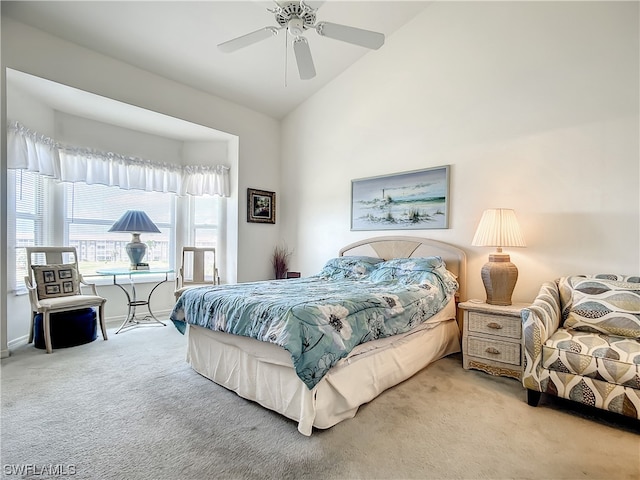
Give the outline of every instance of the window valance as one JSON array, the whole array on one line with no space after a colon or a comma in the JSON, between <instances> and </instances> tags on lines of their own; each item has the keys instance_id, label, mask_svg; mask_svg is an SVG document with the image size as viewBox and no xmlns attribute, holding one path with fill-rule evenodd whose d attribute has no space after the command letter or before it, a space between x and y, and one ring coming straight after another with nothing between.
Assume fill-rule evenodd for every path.
<instances>
[{"instance_id":1,"label":"window valance","mask_svg":"<svg viewBox=\"0 0 640 480\"><path fill-rule=\"evenodd\" d=\"M8 169L24 169L54 178L64 182L83 182L89 184L99 184L129 189L162 192L171 192L180 195L210 195L229 196L229 167L218 165L211 166L199 165L182 166L85 148L74 147L62 144L51 138L33 131L17 122L11 122L7 131Z\"/></svg>"}]
</instances>

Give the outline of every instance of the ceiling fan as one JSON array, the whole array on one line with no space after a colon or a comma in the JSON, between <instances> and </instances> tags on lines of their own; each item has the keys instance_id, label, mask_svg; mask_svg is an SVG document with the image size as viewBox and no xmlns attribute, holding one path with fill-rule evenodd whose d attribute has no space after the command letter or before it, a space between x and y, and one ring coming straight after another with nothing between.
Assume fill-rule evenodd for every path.
<instances>
[{"instance_id":1,"label":"ceiling fan","mask_svg":"<svg viewBox=\"0 0 640 480\"><path fill-rule=\"evenodd\" d=\"M266 10L274 14L275 20L278 26L268 26L222 43L217 46L222 52L230 53L278 34L278 31L285 29L287 33L293 37L292 43L300 77L303 80L312 79L316 74L315 68L308 41L303 35L306 30L313 29L321 36L327 37L372 49L379 49L384 43L384 34L349 26L323 21L316 23L316 13L318 9L307 5L303 0L278 2L274 0L275 8Z\"/></svg>"}]
</instances>

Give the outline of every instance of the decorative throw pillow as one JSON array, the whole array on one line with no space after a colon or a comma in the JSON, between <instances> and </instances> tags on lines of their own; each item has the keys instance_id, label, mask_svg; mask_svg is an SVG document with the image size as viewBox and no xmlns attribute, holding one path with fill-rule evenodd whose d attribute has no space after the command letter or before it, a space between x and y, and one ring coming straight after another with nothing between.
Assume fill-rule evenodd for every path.
<instances>
[{"instance_id":1,"label":"decorative throw pillow","mask_svg":"<svg viewBox=\"0 0 640 480\"><path fill-rule=\"evenodd\" d=\"M375 257L361 256L345 256L343 257L338 257L328 260L318 276L325 278L339 279L348 278L365 278L376 267L374 266L384 260Z\"/></svg>"},{"instance_id":2,"label":"decorative throw pillow","mask_svg":"<svg viewBox=\"0 0 640 480\"><path fill-rule=\"evenodd\" d=\"M370 281L378 282L396 280L405 280L409 283L414 283L411 279L418 279L423 277L425 273L431 273L445 267L444 262L441 257L435 256L430 257L402 258L391 259L377 265L374 272L370 276Z\"/></svg>"},{"instance_id":3,"label":"decorative throw pillow","mask_svg":"<svg viewBox=\"0 0 640 480\"><path fill-rule=\"evenodd\" d=\"M380 282L393 281L408 285L418 285L423 286L428 285L439 288L448 296L460 287L454 274L447 270L444 260L438 256L431 256L429 257L397 258L389 260L383 263L379 263L371 274L368 279L373 282Z\"/></svg>"},{"instance_id":4,"label":"decorative throw pillow","mask_svg":"<svg viewBox=\"0 0 640 480\"><path fill-rule=\"evenodd\" d=\"M604 273L599 274L575 275L560 278L556 280L558 287L562 308L562 312L561 313L563 321L566 320L571 310L573 301L572 297L575 285L587 279L612 280L616 281L636 283L640 283L640 276L627 276L618 274Z\"/></svg>"},{"instance_id":5,"label":"decorative throw pillow","mask_svg":"<svg viewBox=\"0 0 640 480\"><path fill-rule=\"evenodd\" d=\"M79 293L79 280L77 271L74 265L64 264L52 265L36 265L32 266L37 289L38 298L41 299L75 295Z\"/></svg>"},{"instance_id":6,"label":"decorative throw pillow","mask_svg":"<svg viewBox=\"0 0 640 480\"><path fill-rule=\"evenodd\" d=\"M575 330L594 332L634 338L640 338L640 284L636 282L630 282L597 278L584 278L575 282L573 286L571 307L564 325Z\"/></svg>"}]
</instances>

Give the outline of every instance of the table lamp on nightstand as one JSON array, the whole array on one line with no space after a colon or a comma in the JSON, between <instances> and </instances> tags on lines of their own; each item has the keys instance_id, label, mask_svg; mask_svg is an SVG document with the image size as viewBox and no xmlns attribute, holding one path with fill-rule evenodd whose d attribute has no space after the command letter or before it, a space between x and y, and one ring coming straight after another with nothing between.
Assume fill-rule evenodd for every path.
<instances>
[{"instance_id":1,"label":"table lamp on nightstand","mask_svg":"<svg viewBox=\"0 0 640 480\"><path fill-rule=\"evenodd\" d=\"M116 221L108 231L111 232L125 232L132 233L132 241L126 245L126 251L130 260L130 269L134 270L143 269L142 261L146 253L147 246L140 241L140 233L161 233L157 226L151 220L144 211L134 210L127 210L118 221Z\"/></svg>"},{"instance_id":2,"label":"table lamp on nightstand","mask_svg":"<svg viewBox=\"0 0 640 480\"><path fill-rule=\"evenodd\" d=\"M525 247L526 245L513 209L489 209L484 211L472 242L472 246L497 246L496 252L489 255L489 262L482 267L481 274L487 297L486 303L494 305L511 305L511 297L516 284L518 273L517 267L510 260L510 256L502 252L502 247Z\"/></svg>"}]
</instances>

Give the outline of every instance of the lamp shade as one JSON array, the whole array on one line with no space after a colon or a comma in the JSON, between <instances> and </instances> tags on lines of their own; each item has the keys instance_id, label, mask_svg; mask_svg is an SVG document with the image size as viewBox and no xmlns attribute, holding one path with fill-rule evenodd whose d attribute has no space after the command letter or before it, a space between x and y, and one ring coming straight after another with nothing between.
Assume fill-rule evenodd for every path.
<instances>
[{"instance_id":1,"label":"lamp shade","mask_svg":"<svg viewBox=\"0 0 640 480\"><path fill-rule=\"evenodd\" d=\"M489 209L484 211L472 242L473 246L497 246L496 252L489 255L489 262L482 267L481 274L487 297L487 303L494 305L511 305L511 297L517 281L518 275L517 267L510 260L510 256L502 252L502 247L526 247L525 242L513 209Z\"/></svg>"},{"instance_id":2,"label":"lamp shade","mask_svg":"<svg viewBox=\"0 0 640 480\"><path fill-rule=\"evenodd\" d=\"M472 242L473 246L517 247L525 247L526 245L515 214L514 210L510 209L489 209L484 211Z\"/></svg>"},{"instance_id":3,"label":"lamp shade","mask_svg":"<svg viewBox=\"0 0 640 480\"><path fill-rule=\"evenodd\" d=\"M111 232L146 233L161 233L157 226L155 225L144 211L136 210L128 210L122 215L120 219L116 221L108 231Z\"/></svg>"},{"instance_id":4,"label":"lamp shade","mask_svg":"<svg viewBox=\"0 0 640 480\"><path fill-rule=\"evenodd\" d=\"M130 260L130 269L134 270L148 268L148 264L143 264L142 261L146 253L147 246L140 241L140 233L161 233L157 226L151 220L144 211L136 210L127 210L118 221L116 221L108 231L111 232L127 232L132 234L132 241L126 245L125 249Z\"/></svg>"}]
</instances>

